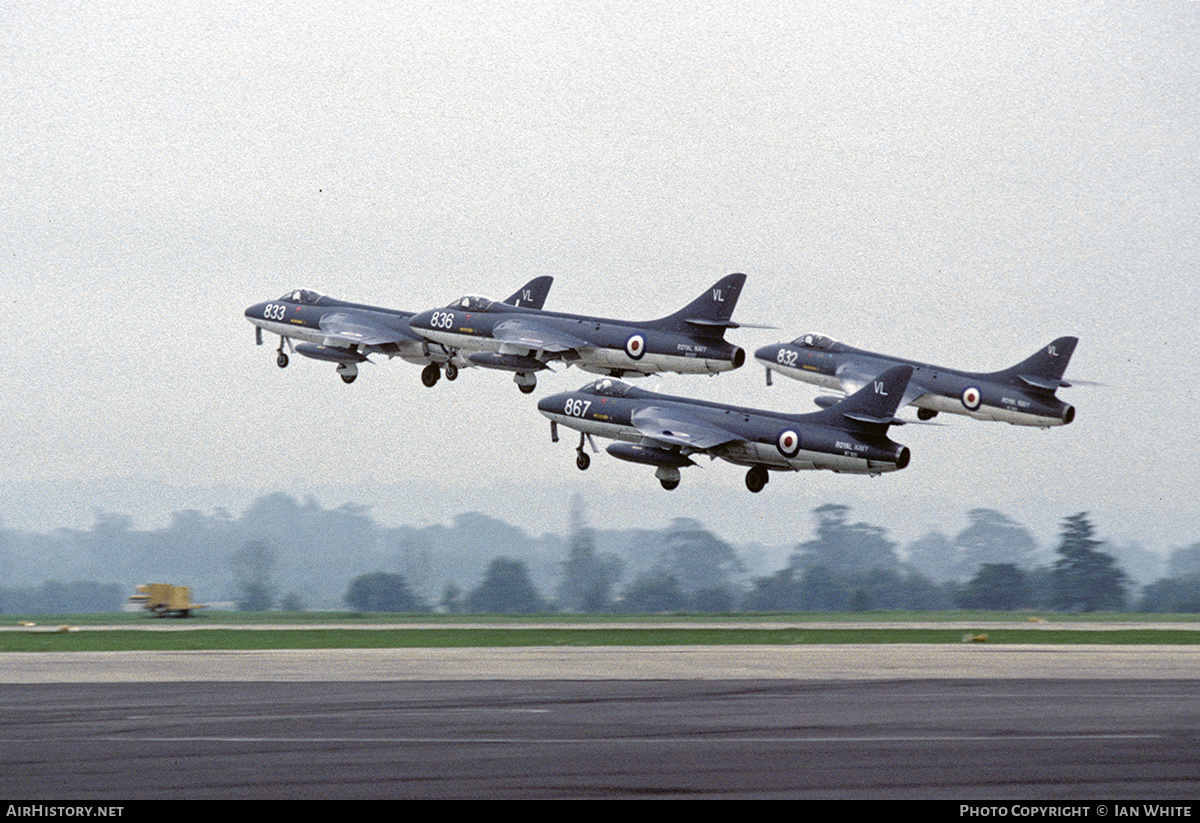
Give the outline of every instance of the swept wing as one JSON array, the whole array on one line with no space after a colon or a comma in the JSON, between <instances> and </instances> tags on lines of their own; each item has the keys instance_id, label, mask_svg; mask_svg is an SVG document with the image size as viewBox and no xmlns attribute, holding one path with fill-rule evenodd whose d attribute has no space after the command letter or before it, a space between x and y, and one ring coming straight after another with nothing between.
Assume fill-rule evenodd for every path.
<instances>
[{"instance_id":1,"label":"swept wing","mask_svg":"<svg viewBox=\"0 0 1200 823\"><path fill-rule=\"evenodd\" d=\"M729 442L741 441L745 438L693 416L667 407L648 406L635 411L631 416L631 422L646 438L656 443L684 447L698 451L704 451Z\"/></svg>"}]
</instances>

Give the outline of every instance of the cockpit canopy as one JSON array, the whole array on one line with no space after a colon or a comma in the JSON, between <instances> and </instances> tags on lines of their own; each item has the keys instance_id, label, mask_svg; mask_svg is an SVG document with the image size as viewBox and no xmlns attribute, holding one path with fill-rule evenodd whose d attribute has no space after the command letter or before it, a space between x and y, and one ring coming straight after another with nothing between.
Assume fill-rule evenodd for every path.
<instances>
[{"instance_id":1,"label":"cockpit canopy","mask_svg":"<svg viewBox=\"0 0 1200 823\"><path fill-rule=\"evenodd\" d=\"M813 333L809 333L801 336L792 341L792 345L824 351L828 351L835 345L836 341L823 335Z\"/></svg>"},{"instance_id":2,"label":"cockpit canopy","mask_svg":"<svg viewBox=\"0 0 1200 823\"><path fill-rule=\"evenodd\" d=\"M581 390L585 392L600 396L615 397L625 397L630 395L635 389L631 386L619 380L613 378L605 377L594 381Z\"/></svg>"},{"instance_id":3,"label":"cockpit canopy","mask_svg":"<svg viewBox=\"0 0 1200 823\"><path fill-rule=\"evenodd\" d=\"M304 289L296 289L282 296L281 300L303 305L312 305L318 303L322 296L321 294L315 291Z\"/></svg>"},{"instance_id":4,"label":"cockpit canopy","mask_svg":"<svg viewBox=\"0 0 1200 823\"><path fill-rule=\"evenodd\" d=\"M483 312L487 311L494 301L482 297L474 296L464 296L450 306L468 312Z\"/></svg>"}]
</instances>

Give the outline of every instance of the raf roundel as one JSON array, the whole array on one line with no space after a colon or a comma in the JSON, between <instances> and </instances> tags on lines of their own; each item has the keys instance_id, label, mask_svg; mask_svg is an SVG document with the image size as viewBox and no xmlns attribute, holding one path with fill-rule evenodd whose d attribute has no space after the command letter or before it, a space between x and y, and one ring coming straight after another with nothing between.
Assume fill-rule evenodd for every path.
<instances>
[{"instance_id":1,"label":"raf roundel","mask_svg":"<svg viewBox=\"0 0 1200 823\"><path fill-rule=\"evenodd\" d=\"M645 349L645 341L643 336L639 334L634 334L628 338L625 344L625 350L628 356L634 360L639 360L643 357Z\"/></svg>"},{"instance_id":2,"label":"raf roundel","mask_svg":"<svg viewBox=\"0 0 1200 823\"><path fill-rule=\"evenodd\" d=\"M777 442L777 447L781 454L788 458L794 457L798 454L800 447L800 439L796 431L792 430L785 430L779 436Z\"/></svg>"},{"instance_id":3,"label":"raf roundel","mask_svg":"<svg viewBox=\"0 0 1200 823\"><path fill-rule=\"evenodd\" d=\"M981 406L981 394L980 389L974 386L969 386L963 390L961 397L961 401L964 407L970 411L975 411Z\"/></svg>"}]
</instances>

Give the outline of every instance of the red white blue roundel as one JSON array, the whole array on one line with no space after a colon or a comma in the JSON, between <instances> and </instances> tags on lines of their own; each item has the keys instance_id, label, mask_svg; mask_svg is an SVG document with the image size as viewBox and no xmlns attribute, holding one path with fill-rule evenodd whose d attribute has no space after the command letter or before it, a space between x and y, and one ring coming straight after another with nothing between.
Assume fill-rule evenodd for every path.
<instances>
[{"instance_id":1,"label":"red white blue roundel","mask_svg":"<svg viewBox=\"0 0 1200 823\"><path fill-rule=\"evenodd\" d=\"M779 436L777 442L777 447L781 454L788 458L796 457L800 448L800 439L796 431L792 430L785 430Z\"/></svg>"},{"instance_id":2,"label":"red white blue roundel","mask_svg":"<svg viewBox=\"0 0 1200 823\"><path fill-rule=\"evenodd\" d=\"M978 387L973 386L969 386L963 390L961 397L961 401L964 407L970 411L975 411L981 406L981 393Z\"/></svg>"},{"instance_id":3,"label":"red white blue roundel","mask_svg":"<svg viewBox=\"0 0 1200 823\"><path fill-rule=\"evenodd\" d=\"M628 356L634 360L639 360L643 357L645 349L645 341L643 336L639 334L634 334L628 338L625 344L625 350Z\"/></svg>"}]
</instances>

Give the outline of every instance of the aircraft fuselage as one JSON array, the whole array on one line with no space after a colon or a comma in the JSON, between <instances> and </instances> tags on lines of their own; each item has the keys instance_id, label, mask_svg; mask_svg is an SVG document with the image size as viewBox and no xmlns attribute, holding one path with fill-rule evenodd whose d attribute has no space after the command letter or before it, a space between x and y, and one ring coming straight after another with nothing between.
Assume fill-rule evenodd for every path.
<instances>
[{"instance_id":1,"label":"aircraft fuselage","mask_svg":"<svg viewBox=\"0 0 1200 823\"><path fill-rule=\"evenodd\" d=\"M659 372L694 373L717 373L735 369L745 362L744 350L719 338L705 338L673 331L652 329L653 321L642 323L506 307L501 311L469 311L448 307L416 315L411 322L412 327L427 338L452 349L522 354L543 362L556 359L599 374L651 374ZM526 318L535 319L539 330L551 330L577 342L572 347L556 344L540 348L538 343L496 338L496 327L504 323L519 322Z\"/></svg>"},{"instance_id":2,"label":"aircraft fuselage","mask_svg":"<svg viewBox=\"0 0 1200 823\"><path fill-rule=\"evenodd\" d=\"M1074 407L1054 397L1053 391L1027 387L1015 376L1001 372L983 373L960 371L858 349L834 341L827 349L812 348L794 343L765 346L756 351L754 358L771 371L825 388L844 391L847 368L862 374L878 374L896 365L910 365L914 370L909 386L924 390L908 404L933 413L942 412L965 415L981 420L1006 422L1015 425L1045 427L1066 425L1074 421Z\"/></svg>"},{"instance_id":3,"label":"aircraft fuselage","mask_svg":"<svg viewBox=\"0 0 1200 823\"><path fill-rule=\"evenodd\" d=\"M826 425L812 419L825 416L820 411L811 415L791 415L653 393L630 387L628 397L604 396L584 389L552 395L538 402L539 411L550 420L581 432L611 439L657 447L662 451L678 450L681 456L702 452L738 465L797 471L818 469L872 475L904 468L909 460L908 450L885 436L875 436ZM658 444L633 422L633 416L645 409L653 409L656 415L686 420L701 427L735 433L738 437L710 448ZM636 462L655 463L653 457Z\"/></svg>"}]
</instances>

